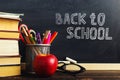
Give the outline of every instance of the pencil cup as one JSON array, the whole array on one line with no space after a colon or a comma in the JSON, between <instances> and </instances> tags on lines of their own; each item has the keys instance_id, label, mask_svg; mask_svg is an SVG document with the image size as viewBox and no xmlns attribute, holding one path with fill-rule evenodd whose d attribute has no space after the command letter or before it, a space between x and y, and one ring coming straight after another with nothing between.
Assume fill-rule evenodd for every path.
<instances>
[{"instance_id":1,"label":"pencil cup","mask_svg":"<svg viewBox=\"0 0 120 80\"><path fill-rule=\"evenodd\" d=\"M33 69L33 61L36 56L36 55L43 54L41 55L46 55L50 53L50 45L48 44L27 44L26 47L26 60L25 58L26 62L26 72L29 73L35 73Z\"/></svg>"}]
</instances>

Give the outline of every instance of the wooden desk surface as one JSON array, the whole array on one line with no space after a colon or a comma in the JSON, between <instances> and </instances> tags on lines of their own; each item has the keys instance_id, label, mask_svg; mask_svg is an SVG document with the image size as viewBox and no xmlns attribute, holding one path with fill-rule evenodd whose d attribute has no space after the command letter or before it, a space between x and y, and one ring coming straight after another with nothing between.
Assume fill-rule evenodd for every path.
<instances>
[{"instance_id":1,"label":"wooden desk surface","mask_svg":"<svg viewBox=\"0 0 120 80\"><path fill-rule=\"evenodd\" d=\"M41 78L33 74L24 74L24 73L20 76L10 77L0 78L0 80L120 80L120 71L114 71L116 70L112 71L107 71L109 70L105 71L97 71L99 70L95 71L96 70L92 71L94 70L90 70L86 71L82 73L76 74L78 75L73 75L65 73L58 71L52 76L47 78Z\"/></svg>"}]
</instances>

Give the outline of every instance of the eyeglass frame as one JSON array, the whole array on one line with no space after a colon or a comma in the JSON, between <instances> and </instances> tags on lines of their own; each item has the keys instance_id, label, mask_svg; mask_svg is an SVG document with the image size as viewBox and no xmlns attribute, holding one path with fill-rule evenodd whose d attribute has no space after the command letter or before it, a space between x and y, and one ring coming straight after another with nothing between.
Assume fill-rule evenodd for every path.
<instances>
[{"instance_id":1,"label":"eyeglass frame","mask_svg":"<svg viewBox=\"0 0 120 80\"><path fill-rule=\"evenodd\" d=\"M76 74L81 73L87 70L82 66L78 64L73 63L69 63L69 64L62 62L57 63L59 64L63 64L63 65L59 67L58 65L58 69L61 70L66 73ZM73 71L72 71L64 69L65 65L66 67L68 65L75 65L79 67L81 69L79 70L75 71L77 70Z\"/></svg>"}]
</instances>

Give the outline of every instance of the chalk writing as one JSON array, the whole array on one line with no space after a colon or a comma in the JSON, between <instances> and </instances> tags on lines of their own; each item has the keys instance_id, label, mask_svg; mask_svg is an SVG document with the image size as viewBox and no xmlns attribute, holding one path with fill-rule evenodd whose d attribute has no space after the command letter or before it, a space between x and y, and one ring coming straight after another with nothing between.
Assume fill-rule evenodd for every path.
<instances>
[{"instance_id":1,"label":"chalk writing","mask_svg":"<svg viewBox=\"0 0 120 80\"><path fill-rule=\"evenodd\" d=\"M61 13L56 13L56 24L59 25L70 25L70 24L74 25L78 25L78 27L72 26L67 26L66 30L67 34L66 38L69 39L75 38L76 39L84 39L97 40L95 39L100 40L112 40L113 38L109 35L110 29L111 28L107 27L104 26L106 17L105 13L100 13L97 15L94 13L90 13L92 14L88 15L89 17L91 25L92 26L86 27L87 26L83 27L83 25L86 25L87 23L85 19L85 18L87 15L86 13L71 13L73 14L66 13L63 15L59 14ZM82 26L80 26L81 24Z\"/></svg>"}]
</instances>

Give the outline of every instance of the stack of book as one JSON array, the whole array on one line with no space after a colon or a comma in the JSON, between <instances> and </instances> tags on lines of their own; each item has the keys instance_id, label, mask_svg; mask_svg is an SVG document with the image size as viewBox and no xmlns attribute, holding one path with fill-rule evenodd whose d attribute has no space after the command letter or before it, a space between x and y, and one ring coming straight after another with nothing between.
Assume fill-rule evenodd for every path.
<instances>
[{"instance_id":1,"label":"stack of book","mask_svg":"<svg viewBox=\"0 0 120 80\"><path fill-rule=\"evenodd\" d=\"M0 77L14 76L22 74L21 73L21 58L19 52L19 43L18 45L19 35L18 27L20 20L21 22L20 16L23 14L18 14L8 13L0 12Z\"/></svg>"}]
</instances>

